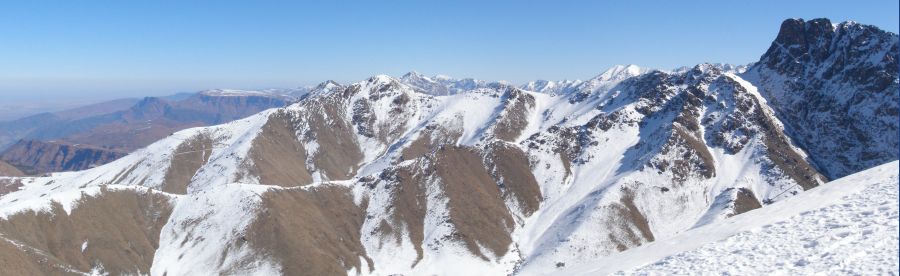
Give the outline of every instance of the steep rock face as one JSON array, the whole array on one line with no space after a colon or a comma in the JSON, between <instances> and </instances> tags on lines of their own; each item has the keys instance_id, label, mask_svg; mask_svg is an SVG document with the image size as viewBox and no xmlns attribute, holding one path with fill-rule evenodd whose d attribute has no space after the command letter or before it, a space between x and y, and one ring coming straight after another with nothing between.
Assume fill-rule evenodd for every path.
<instances>
[{"instance_id":1,"label":"steep rock face","mask_svg":"<svg viewBox=\"0 0 900 276\"><path fill-rule=\"evenodd\" d=\"M88 145L71 144L62 142L46 142L34 140L22 140L9 148L0 155L0 159L8 163L19 167L29 174L39 174L48 172L69 171L83 170L101 165L126 155L124 152L100 148Z\"/></svg>"},{"instance_id":2,"label":"steep rock face","mask_svg":"<svg viewBox=\"0 0 900 276\"><path fill-rule=\"evenodd\" d=\"M797 143L809 153L815 165L831 178L840 177L896 159L900 137L898 124L898 57L898 36L875 27L852 22L833 24L828 19L817 19L806 21L798 18L785 20L777 37L768 50L761 58L744 76L756 85L785 124L788 131Z\"/></svg>"}]
</instances>

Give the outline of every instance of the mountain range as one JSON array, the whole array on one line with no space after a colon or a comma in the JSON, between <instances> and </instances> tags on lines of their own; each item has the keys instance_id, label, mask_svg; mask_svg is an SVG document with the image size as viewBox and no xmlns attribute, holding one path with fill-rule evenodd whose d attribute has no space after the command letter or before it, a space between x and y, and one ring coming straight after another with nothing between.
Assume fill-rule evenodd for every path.
<instances>
[{"instance_id":1,"label":"mountain range","mask_svg":"<svg viewBox=\"0 0 900 276\"><path fill-rule=\"evenodd\" d=\"M146 146L176 131L192 127L214 125L245 117L269 108L282 107L304 95L306 88L291 89L250 91L220 89L162 97L148 97L141 99L119 99L54 113L44 113L6 122L0 122L0 159L32 175L53 172L81 170L105 164L139 148Z\"/></svg>"},{"instance_id":2,"label":"mountain range","mask_svg":"<svg viewBox=\"0 0 900 276\"><path fill-rule=\"evenodd\" d=\"M174 128L161 128L160 139L110 163L82 171L54 173L44 177L0 177L0 264L15 264L12 271L24 274L135 273L158 275L256 274L319 275L367 274L520 275L560 273L628 250L729 220L756 209L778 208L778 203L842 177L895 160L900 147L897 34L854 22L832 23L826 19L788 19L760 61L747 66L703 64L671 71L650 70L631 65L614 67L586 81L537 81L521 85L409 73L398 79L381 74L346 86L330 80L308 90L295 102L232 121L240 112L203 116L211 126L190 128L168 134ZM150 98L136 104L144 109L123 111L107 123L116 125L156 118L181 118L187 112ZM96 130L73 136L63 128L51 131L94 141L102 140ZM114 144L111 148L139 148L138 144Z\"/></svg>"}]
</instances>

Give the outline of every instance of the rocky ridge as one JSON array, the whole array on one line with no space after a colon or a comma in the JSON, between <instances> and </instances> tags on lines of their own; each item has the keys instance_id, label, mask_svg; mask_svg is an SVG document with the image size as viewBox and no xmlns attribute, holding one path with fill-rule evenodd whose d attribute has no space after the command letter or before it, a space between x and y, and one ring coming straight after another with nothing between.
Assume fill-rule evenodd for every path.
<instances>
[{"instance_id":1,"label":"rocky ridge","mask_svg":"<svg viewBox=\"0 0 900 276\"><path fill-rule=\"evenodd\" d=\"M135 272L168 275L224 273L253 274L385 274L548 273L706 225L788 198L830 180L812 152L796 141L778 106L766 85L737 70L713 64L704 64L670 72L643 70L634 66L617 66L592 79L552 93L530 91L501 82L455 92L413 75L397 79L382 75L345 86L330 81L315 87L299 102L221 125L183 130L109 164L88 170L35 178L0 178L0 233L20 249L13 250L32 272L66 268L71 271ZM123 259L97 253L75 260L39 241L61 242L54 234L30 240L19 236L29 229L3 230L27 221L45 222L42 213L75 219L79 210L114 192L155 202L135 209L151 215L143 223L162 223L146 235L159 235L152 259L138 249L139 258ZM26 257L33 250L60 261L48 263ZM122 250L116 243L102 244L107 250ZM88 249L96 237L85 237Z\"/></svg>"}]
</instances>

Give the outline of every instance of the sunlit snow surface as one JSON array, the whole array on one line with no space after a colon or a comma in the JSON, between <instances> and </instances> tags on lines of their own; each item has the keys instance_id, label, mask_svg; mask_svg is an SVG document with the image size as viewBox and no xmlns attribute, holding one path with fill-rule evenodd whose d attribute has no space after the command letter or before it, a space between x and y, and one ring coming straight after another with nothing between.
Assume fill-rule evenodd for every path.
<instances>
[{"instance_id":1,"label":"sunlit snow surface","mask_svg":"<svg viewBox=\"0 0 900 276\"><path fill-rule=\"evenodd\" d=\"M552 274L561 272L557 265L562 262L575 273L606 274L642 266L685 251L701 250L704 244L728 238L743 231L785 220L800 213L832 205L840 198L857 190L834 184L812 190L814 196L831 196L787 206L779 202L800 188L783 177L771 177L762 169L762 139L752 138L743 150L729 154L720 146L708 145L717 173L711 178L690 178L686 184L663 195L657 189L637 189L633 204L641 211L658 242L603 259L597 259L617 251L609 245L613 235L622 236L621 229L609 226L617 219L603 208L620 202L622 188L629 183L669 183L672 176L635 166L644 163L654 152L634 147L639 143L664 144L676 113L659 111L660 116L645 117L637 109L664 106L639 99L641 90L625 80L641 76L645 71L634 66L617 66L593 79L576 84L578 95L520 91L534 100L532 105L523 105L527 123L515 141L494 140L492 127L508 110L510 86L476 87L463 93L422 93L388 76L377 76L353 85L353 95L337 95L346 88L330 81L314 89L306 99L284 108L270 110L223 125L183 130L114 162L90 170L24 178L19 189L0 197L0 220L25 211L50 211L51 202L58 202L67 213L77 207L83 197L101 194L101 188L161 193L168 169L183 142L202 136L213 141L208 160L192 177L185 195L167 194L174 208L161 234L150 272L154 275L279 274L280 262L248 246L234 246L261 208L261 193L282 188L264 183L247 169L254 159L248 158L254 139L259 137L271 114L284 113L302 131L295 133L307 152L307 168L315 172L314 154L324 149L309 131L311 114L322 114L324 123L341 122L354 123L354 115L373 120L373 134L382 131L397 136L386 142L351 128L363 156L353 179L332 182L321 174L313 174L314 183L299 189L329 185L344 186L352 191L357 206L365 204L367 217L360 230L360 241L375 270L350 268L349 274L464 275ZM391 217L392 194L388 190L370 188L358 181L364 177L377 177L384 169L422 165L413 160L398 162L403 149L424 134L424 130L436 125L460 136L447 143L479 148L491 142L507 143L526 151L543 199L539 209L527 217L515 201L505 201L517 224L510 232L512 243L502 257L489 255L488 261L474 255L462 244L443 241L454 232L453 225L446 223L448 200L438 180L429 180L423 193L427 198L423 226L423 253L419 257L405 227L397 227L402 239L387 239L376 230L384 219ZM617 113L617 124L605 131L585 132L584 138L599 143L577 152L577 162L564 166L560 153L549 146L532 148L526 146L531 138L563 143L571 142L549 133L550 128L580 128L601 114ZM751 189L756 196L778 202L761 210L732 218L712 201L725 189L738 187ZM702 90L725 104L700 108L698 118L716 117L699 126L700 133L717 131L719 115L734 112L735 94L732 86L717 81ZM821 247L806 249L803 239L798 238L756 250L777 260L791 260L763 250L776 250L782 244L813 252L826 252ZM714 74L722 80L734 81L762 102L753 85L732 74ZM667 102L687 88L682 84L660 98ZM648 271L648 273L691 273L693 268ZM782 126L765 106L750 112L764 112L778 128ZM734 253L731 244L719 248L739 258L750 249ZM394 102L403 96L407 104L402 110L394 112ZM880 239L896 245L896 223L887 229L894 239ZM673 160L675 151L653 157ZM896 203L888 210L896 221ZM665 264L677 264L679 259L674 257ZM711 66L704 65L697 70L707 72ZM891 168L896 185L896 163ZM332 112L324 112L324 106L333 107ZM896 201L896 186L891 195Z\"/></svg>"},{"instance_id":2,"label":"sunlit snow surface","mask_svg":"<svg viewBox=\"0 0 900 276\"><path fill-rule=\"evenodd\" d=\"M783 201L710 225L691 230L684 233L563 271L567 275L604 275L608 274L631 275L665 275L704 274L727 275L895 275L899 274L898 241L898 161L890 163L837 180Z\"/></svg>"}]
</instances>

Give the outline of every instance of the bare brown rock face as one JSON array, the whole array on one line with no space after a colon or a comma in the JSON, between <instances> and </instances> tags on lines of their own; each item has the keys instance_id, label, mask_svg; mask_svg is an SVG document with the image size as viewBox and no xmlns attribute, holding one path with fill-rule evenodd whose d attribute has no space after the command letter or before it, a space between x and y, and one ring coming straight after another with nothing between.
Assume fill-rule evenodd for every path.
<instances>
[{"instance_id":1,"label":"bare brown rock face","mask_svg":"<svg viewBox=\"0 0 900 276\"><path fill-rule=\"evenodd\" d=\"M9 193L17 191L22 187L22 183L21 179L13 178L0 178L0 196L2 196Z\"/></svg>"},{"instance_id":2,"label":"bare brown rock face","mask_svg":"<svg viewBox=\"0 0 900 276\"><path fill-rule=\"evenodd\" d=\"M250 174L259 176L261 184L289 187L305 185L312 182L312 177L306 166L307 153L303 146L298 140L295 129L285 114L277 113L270 116L269 120L264 127L260 136L254 139L250 154Z\"/></svg>"},{"instance_id":3,"label":"bare brown rock face","mask_svg":"<svg viewBox=\"0 0 900 276\"><path fill-rule=\"evenodd\" d=\"M739 188L736 194L736 197L734 201L734 208L733 215L738 215L746 212L752 210L757 209L762 207L760 202L753 193L753 192L746 188Z\"/></svg>"},{"instance_id":4,"label":"bare brown rock face","mask_svg":"<svg viewBox=\"0 0 900 276\"><path fill-rule=\"evenodd\" d=\"M635 205L633 192L623 188L623 195L620 200L619 204L610 205L609 207L618 217L620 224L613 226L622 229L626 234L621 237L610 237L616 244L616 250L623 251L634 245L641 244L645 242L651 242L655 240L646 217L638 209Z\"/></svg>"},{"instance_id":5,"label":"bare brown rock face","mask_svg":"<svg viewBox=\"0 0 900 276\"><path fill-rule=\"evenodd\" d=\"M173 155L170 165L166 172L165 180L163 184L162 190L169 193L182 194L186 193L188 184L198 169L208 161L211 155L214 144L211 138L205 135L199 135L185 141L178 147Z\"/></svg>"},{"instance_id":6,"label":"bare brown rock face","mask_svg":"<svg viewBox=\"0 0 900 276\"><path fill-rule=\"evenodd\" d=\"M487 150L485 162L489 168L493 171L492 176L501 189L504 199L515 202L525 217L529 216L538 209L543 198L541 194L540 188L531 170L527 154L517 147L501 142L494 142Z\"/></svg>"},{"instance_id":7,"label":"bare brown rock face","mask_svg":"<svg viewBox=\"0 0 900 276\"><path fill-rule=\"evenodd\" d=\"M380 176L384 182L373 180L376 185L384 183L383 189L389 190L391 203L384 212L389 214L389 218L383 219L375 230L385 240L400 244L406 232L416 252L416 259L412 265L414 267L424 256L423 248L424 234L424 222L427 210L428 199L426 195L426 170L430 170L420 163L416 167L406 166L385 172ZM388 185L393 181L397 185Z\"/></svg>"},{"instance_id":8,"label":"bare brown rock face","mask_svg":"<svg viewBox=\"0 0 900 276\"><path fill-rule=\"evenodd\" d=\"M282 266L282 273L286 275L345 275L348 269L371 270L374 264L369 260L361 243L359 230L365 218L364 208L354 204L352 195L349 190L343 187L335 187L326 185L305 190L301 189L284 190L267 193L263 200L263 211L247 231L246 242L263 254L279 260Z\"/></svg>"},{"instance_id":9,"label":"bare brown rock face","mask_svg":"<svg viewBox=\"0 0 900 276\"><path fill-rule=\"evenodd\" d=\"M152 192L140 193L133 191L113 191L104 189L99 196L83 198L71 214L67 214L59 204L54 204L50 212L26 212L14 215L5 220L0 221L0 249L5 254L0 254L0 262L14 260L25 261L14 267L26 271L35 271L34 269L51 274L57 274L59 270L70 268L85 273L100 264L107 273L118 275L129 273L148 273L159 241L159 232L167 220L172 207L167 196ZM14 250L3 242L19 244ZM62 275L70 273L58 273Z\"/></svg>"},{"instance_id":10,"label":"bare brown rock face","mask_svg":"<svg viewBox=\"0 0 900 276\"><path fill-rule=\"evenodd\" d=\"M77 275L78 270L72 268L71 266L64 264L55 257L45 255L43 251L37 250L11 241L1 236L0 237L0 267L2 267L4 273L11 275Z\"/></svg>"},{"instance_id":11,"label":"bare brown rock face","mask_svg":"<svg viewBox=\"0 0 900 276\"><path fill-rule=\"evenodd\" d=\"M14 177L19 176L26 176L24 175L26 174L17 168L1 160L0 161L0 176L10 176Z\"/></svg>"},{"instance_id":12,"label":"bare brown rock face","mask_svg":"<svg viewBox=\"0 0 900 276\"><path fill-rule=\"evenodd\" d=\"M34 140L22 140L0 154L0 158L9 164L14 165L20 168L28 174L39 174L47 172L68 171L84 170L107 163L126 155L126 152L105 149L89 145L72 144L63 142L46 142Z\"/></svg>"},{"instance_id":13,"label":"bare brown rock face","mask_svg":"<svg viewBox=\"0 0 900 276\"><path fill-rule=\"evenodd\" d=\"M447 198L450 218L457 231L455 238L462 240L470 251L486 260L490 259L488 253L494 256L503 256L507 251L511 242L510 234L513 229L514 221L502 200L501 191L484 166L481 159L475 151L466 148L446 146L438 151L435 156L436 171ZM482 252L480 245L491 252Z\"/></svg>"},{"instance_id":14,"label":"bare brown rock face","mask_svg":"<svg viewBox=\"0 0 900 276\"><path fill-rule=\"evenodd\" d=\"M329 180L346 180L354 175L363 157L362 153L352 129L352 124L343 120L333 120L328 118L344 118L342 112L333 97L319 102L319 111L309 115L308 120L309 129L304 138L314 139L318 144L319 148L312 158L316 168L322 172Z\"/></svg>"},{"instance_id":15,"label":"bare brown rock face","mask_svg":"<svg viewBox=\"0 0 900 276\"><path fill-rule=\"evenodd\" d=\"M494 131L494 133L497 139L511 142L516 140L520 135L529 122L529 110L534 108L535 104L535 100L533 96L527 94L518 89L512 88L504 96L504 111L498 119Z\"/></svg>"}]
</instances>

